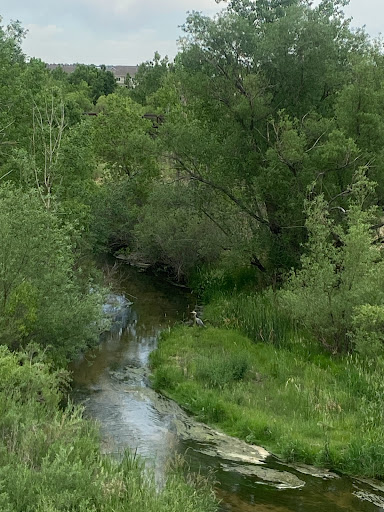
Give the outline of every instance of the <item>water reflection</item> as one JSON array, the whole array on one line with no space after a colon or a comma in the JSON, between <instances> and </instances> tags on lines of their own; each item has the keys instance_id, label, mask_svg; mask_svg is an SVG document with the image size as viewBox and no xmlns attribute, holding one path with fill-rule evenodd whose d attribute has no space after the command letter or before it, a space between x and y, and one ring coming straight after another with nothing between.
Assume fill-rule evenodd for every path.
<instances>
[{"instance_id":1,"label":"water reflection","mask_svg":"<svg viewBox=\"0 0 384 512\"><path fill-rule=\"evenodd\" d=\"M188 293L127 267L115 292L128 297L135 296L134 304L125 311L111 331L103 336L99 347L87 354L82 360L72 365L74 377L74 396L85 403L87 414L100 422L104 452L122 453L127 446L152 462L159 480L168 457L176 450L185 455L192 470L206 472L215 471L218 495L222 501L220 510L235 512L290 512L329 512L350 511L367 512L384 510L384 498L381 492L373 490L370 485L347 478L327 479L313 477L286 466L271 457L265 466L283 472L289 472L305 483L304 487L293 489L279 489L277 485L254 476L242 475L233 470L233 463L203 453L196 442L178 440L173 430L174 414L171 408L165 407L162 413L153 404L160 397L148 387L148 367L149 355L156 348L159 332L189 317L189 312L195 308L194 298Z\"/></svg>"}]
</instances>

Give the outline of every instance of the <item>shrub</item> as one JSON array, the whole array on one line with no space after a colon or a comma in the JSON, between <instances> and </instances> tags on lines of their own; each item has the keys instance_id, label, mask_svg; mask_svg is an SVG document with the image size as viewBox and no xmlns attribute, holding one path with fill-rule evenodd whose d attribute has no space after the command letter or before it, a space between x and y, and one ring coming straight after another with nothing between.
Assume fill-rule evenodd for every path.
<instances>
[{"instance_id":1,"label":"shrub","mask_svg":"<svg viewBox=\"0 0 384 512\"><path fill-rule=\"evenodd\" d=\"M371 227L376 210L363 208L374 185L366 179L364 171L360 171L351 187L349 199L346 207L344 224L337 225L330 215L330 210L322 195L307 203L307 225L309 236L305 254L301 257L301 269L292 272L284 288L279 295L281 304L289 314L307 328L326 346L333 351L351 350L354 344L366 352L378 349L381 342L381 328L384 315L384 264L379 247L375 243L375 234ZM371 341L374 345L371 350L367 347ZM372 320L369 328L366 322Z\"/></svg>"},{"instance_id":2,"label":"shrub","mask_svg":"<svg viewBox=\"0 0 384 512\"><path fill-rule=\"evenodd\" d=\"M98 322L101 316L100 297L97 293L89 294L89 282L83 283L79 274L74 271L74 258L68 229L61 227L53 213L43 208L37 193L31 192L27 193L7 185L1 185L0 191L0 343L6 344L14 349L24 347L32 340L44 348L53 347L51 354L53 359L63 362L67 357L72 357L81 349L97 341L99 332Z\"/></svg>"},{"instance_id":3,"label":"shrub","mask_svg":"<svg viewBox=\"0 0 384 512\"><path fill-rule=\"evenodd\" d=\"M383 352L384 344L384 306L378 305L364 304L355 308L353 317L352 318L352 332L350 333L351 339L357 351L364 356L372 358Z\"/></svg>"}]
</instances>

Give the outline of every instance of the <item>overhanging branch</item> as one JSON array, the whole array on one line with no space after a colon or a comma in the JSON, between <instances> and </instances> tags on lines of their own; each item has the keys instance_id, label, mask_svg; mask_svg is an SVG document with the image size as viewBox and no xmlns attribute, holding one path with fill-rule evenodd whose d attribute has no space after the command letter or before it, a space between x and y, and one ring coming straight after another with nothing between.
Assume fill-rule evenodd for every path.
<instances>
[{"instance_id":1,"label":"overhanging branch","mask_svg":"<svg viewBox=\"0 0 384 512\"><path fill-rule=\"evenodd\" d=\"M270 227L269 221L254 212L250 209L238 198L231 192L224 187L214 182L209 180L194 172L177 156L173 155L172 158L174 160L179 164L188 175L191 180L194 180L204 184L214 189L219 191L228 198L242 210L255 220L261 224Z\"/></svg>"}]
</instances>

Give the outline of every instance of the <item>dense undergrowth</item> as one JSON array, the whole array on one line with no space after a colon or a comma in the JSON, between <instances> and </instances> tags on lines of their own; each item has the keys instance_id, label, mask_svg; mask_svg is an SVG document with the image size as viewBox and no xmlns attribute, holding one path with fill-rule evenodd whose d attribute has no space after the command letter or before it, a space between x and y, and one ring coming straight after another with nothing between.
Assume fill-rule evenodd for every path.
<instances>
[{"instance_id":1,"label":"dense undergrowth","mask_svg":"<svg viewBox=\"0 0 384 512\"><path fill-rule=\"evenodd\" d=\"M325 351L307 335L300 333L286 317L280 316L269 300L258 296L238 296L232 299L223 297L205 309L207 322L230 328L209 327L205 329L178 327L163 336L158 350L153 354L154 384L203 421L217 426L228 433L252 443L262 445L288 461L297 461L329 467L345 473L384 478L384 454L382 442L384 434L384 386L382 378L384 362L378 359L370 364L356 356L333 356Z\"/></svg>"},{"instance_id":2,"label":"dense undergrowth","mask_svg":"<svg viewBox=\"0 0 384 512\"><path fill-rule=\"evenodd\" d=\"M152 512L195 512L216 510L214 497L206 480L191 476L185 477L180 460L170 466L166 484L159 490L150 474L136 457L126 454L120 462L100 454L98 430L94 424L83 419L81 409L70 405L62 409L61 402L63 397L59 389L65 386L68 376L66 372L54 371L36 355L32 358L25 354L12 354L4 347L0 347L0 511L5 512L97 512L141 511Z\"/></svg>"}]
</instances>

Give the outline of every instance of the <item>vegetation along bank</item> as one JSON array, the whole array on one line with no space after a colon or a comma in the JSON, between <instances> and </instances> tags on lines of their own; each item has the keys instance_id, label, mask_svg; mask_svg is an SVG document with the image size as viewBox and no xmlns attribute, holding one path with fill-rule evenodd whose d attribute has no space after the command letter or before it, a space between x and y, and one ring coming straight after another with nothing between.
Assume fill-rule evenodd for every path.
<instances>
[{"instance_id":1,"label":"vegetation along bank","mask_svg":"<svg viewBox=\"0 0 384 512\"><path fill-rule=\"evenodd\" d=\"M212 425L229 434L265 448L287 462L300 462L329 468L343 473L382 479L384 475L383 436L383 363L369 364L352 355L335 359L298 333L291 332L283 344L278 347L260 340L256 343L237 330L209 326L205 329L180 327L163 336L159 348L152 358L154 373L153 383L155 387L174 399L203 422Z\"/></svg>"},{"instance_id":2,"label":"vegetation along bank","mask_svg":"<svg viewBox=\"0 0 384 512\"><path fill-rule=\"evenodd\" d=\"M92 261L108 253L168 276L174 281L194 288L205 305L206 329L179 328L165 336L153 360L156 386L174 397L201 418L254 443L261 443L289 460L303 460L345 471L383 478L382 386L384 333L383 207L384 203L384 56L381 40L373 41L364 30L353 30L343 11L345 0L322 0L315 6L303 0L229 0L214 20L194 11L187 16L179 52L173 62L155 52L154 59L141 64L128 87L119 87L105 67L79 65L71 75L58 68L51 72L40 59L27 59L20 46L26 32L18 22L0 28L0 370L0 440L1 508L6 511L119 510L127 500L135 504L131 509L208 510L215 506L204 482L196 492L176 475L159 495L149 483L139 497L136 492L143 476L129 456L120 465L100 456L95 431L75 407L63 403L61 389L67 378L61 368L97 342L105 325L100 311L108 285Z\"/></svg>"}]
</instances>

